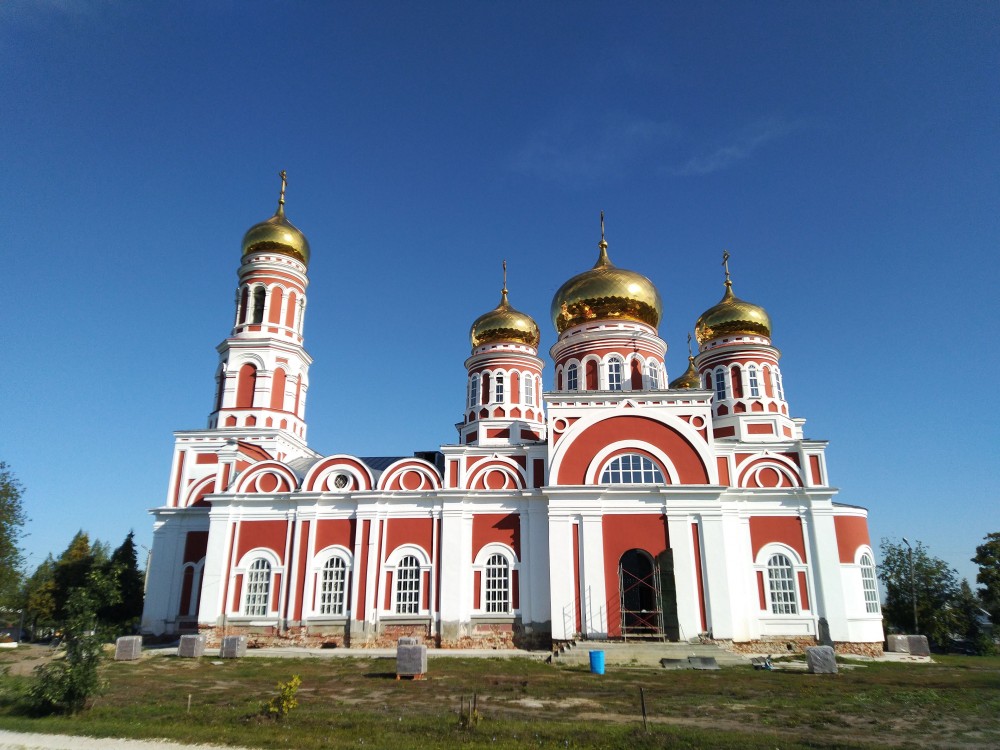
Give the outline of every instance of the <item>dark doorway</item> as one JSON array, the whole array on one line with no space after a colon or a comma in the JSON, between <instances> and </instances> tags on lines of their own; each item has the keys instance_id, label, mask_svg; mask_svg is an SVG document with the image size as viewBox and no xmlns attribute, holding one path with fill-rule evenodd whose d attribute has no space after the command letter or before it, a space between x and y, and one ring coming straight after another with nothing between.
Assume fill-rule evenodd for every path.
<instances>
[{"instance_id":1,"label":"dark doorway","mask_svg":"<svg viewBox=\"0 0 1000 750\"><path fill-rule=\"evenodd\" d=\"M623 638L636 637L661 637L661 617L658 592L659 582L653 559L643 550L633 549L625 552L619 560L619 584L621 615L621 630Z\"/></svg>"},{"instance_id":2,"label":"dark doorway","mask_svg":"<svg viewBox=\"0 0 1000 750\"><path fill-rule=\"evenodd\" d=\"M656 562L659 574L661 611L662 617L661 624L664 636L671 641L680 641L680 630L677 605L676 586L674 570L674 561L672 549L666 549L658 556Z\"/></svg>"}]
</instances>

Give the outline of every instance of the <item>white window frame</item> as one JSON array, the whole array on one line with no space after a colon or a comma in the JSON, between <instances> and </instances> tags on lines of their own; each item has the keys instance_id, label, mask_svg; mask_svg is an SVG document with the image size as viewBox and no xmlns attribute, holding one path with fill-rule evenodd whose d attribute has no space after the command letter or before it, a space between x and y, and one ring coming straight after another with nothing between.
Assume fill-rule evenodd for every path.
<instances>
[{"instance_id":1,"label":"white window frame","mask_svg":"<svg viewBox=\"0 0 1000 750\"><path fill-rule=\"evenodd\" d=\"M480 606L475 612L477 616L488 617L514 617L520 611L513 606L515 578L514 572L520 569L519 562L512 548L504 544L494 542L487 544L479 551L473 564L474 571L480 572L479 598ZM496 557L502 558L506 565L506 608L496 609L490 599L490 583L489 572L490 562Z\"/></svg>"},{"instance_id":2,"label":"white window frame","mask_svg":"<svg viewBox=\"0 0 1000 750\"><path fill-rule=\"evenodd\" d=\"M349 603L353 578L353 556L347 548L340 545L334 545L321 551L313 558L312 573L312 583L313 587L312 598L313 605L310 613L312 617L337 619L350 617ZM326 604L323 600L325 595L325 575L327 567L332 560L339 560L343 566L343 582L340 600L340 607L331 607L331 611L324 611Z\"/></svg>"},{"instance_id":3,"label":"white window frame","mask_svg":"<svg viewBox=\"0 0 1000 750\"><path fill-rule=\"evenodd\" d=\"M655 360L651 359L646 362L647 390L658 390L660 387L660 369L658 364Z\"/></svg>"},{"instance_id":4,"label":"white window frame","mask_svg":"<svg viewBox=\"0 0 1000 750\"><path fill-rule=\"evenodd\" d=\"M478 406L479 396L479 377L478 373L471 374L469 385L469 408L474 408Z\"/></svg>"},{"instance_id":5,"label":"white window frame","mask_svg":"<svg viewBox=\"0 0 1000 750\"><path fill-rule=\"evenodd\" d=\"M774 615L800 615L800 610L795 567L791 558L782 552L776 551L769 556L766 565L766 594L769 612Z\"/></svg>"},{"instance_id":6,"label":"white window frame","mask_svg":"<svg viewBox=\"0 0 1000 750\"><path fill-rule=\"evenodd\" d=\"M715 387L715 396L718 401L722 401L727 399L727 392L728 392L726 380L727 373L725 368L718 368L714 371Z\"/></svg>"},{"instance_id":7,"label":"white window frame","mask_svg":"<svg viewBox=\"0 0 1000 750\"><path fill-rule=\"evenodd\" d=\"M579 391L579 365L575 362L567 365L566 372L566 391Z\"/></svg>"},{"instance_id":8,"label":"white window frame","mask_svg":"<svg viewBox=\"0 0 1000 750\"><path fill-rule=\"evenodd\" d=\"M861 548L857 557L857 563L859 568L866 614L875 615L881 614L881 608L874 556L869 548Z\"/></svg>"},{"instance_id":9,"label":"white window frame","mask_svg":"<svg viewBox=\"0 0 1000 750\"><path fill-rule=\"evenodd\" d=\"M235 580L236 576L242 576L242 584L239 601L236 610L228 610L233 617L252 619L273 619L277 614L276 597L275 584L276 576L284 574L284 569L276 553L269 548L259 547L247 552L233 570L231 580ZM250 610L250 580L253 567L258 560L263 560L269 566L270 570L267 580L266 601L263 615L256 609Z\"/></svg>"},{"instance_id":10,"label":"white window frame","mask_svg":"<svg viewBox=\"0 0 1000 750\"><path fill-rule=\"evenodd\" d=\"M494 393L494 403L504 403L505 385L504 372L500 371L493 374L493 381L492 385Z\"/></svg>"},{"instance_id":11,"label":"white window frame","mask_svg":"<svg viewBox=\"0 0 1000 750\"><path fill-rule=\"evenodd\" d=\"M527 406L534 406L534 378L529 374L522 374L522 379L524 386L524 401Z\"/></svg>"},{"instance_id":12,"label":"white window frame","mask_svg":"<svg viewBox=\"0 0 1000 750\"><path fill-rule=\"evenodd\" d=\"M760 398L760 391L758 373L756 365L752 364L747 367L749 398Z\"/></svg>"},{"instance_id":13,"label":"white window frame","mask_svg":"<svg viewBox=\"0 0 1000 750\"><path fill-rule=\"evenodd\" d=\"M649 457L639 453L627 452L616 454L604 464L598 474L599 478L599 484L606 485L624 484L661 485L666 484L663 469ZM630 481L626 481L626 475Z\"/></svg>"},{"instance_id":14,"label":"white window frame","mask_svg":"<svg viewBox=\"0 0 1000 750\"><path fill-rule=\"evenodd\" d=\"M425 573L431 571L430 557L421 547L411 544L405 544L396 548L389 557L384 567L384 571L392 572L392 589L389 609L383 611L387 617L427 617L430 611L423 606ZM410 557L415 558L417 562L417 576L415 592L415 602L400 600L400 593L411 593L400 591L400 580L399 573L403 562Z\"/></svg>"},{"instance_id":15,"label":"white window frame","mask_svg":"<svg viewBox=\"0 0 1000 750\"><path fill-rule=\"evenodd\" d=\"M422 570L419 559L413 555L405 555L397 564L393 581L393 610L395 614L404 615L416 615L420 613L421 607Z\"/></svg>"},{"instance_id":16,"label":"white window frame","mask_svg":"<svg viewBox=\"0 0 1000 750\"><path fill-rule=\"evenodd\" d=\"M606 361L607 385L607 390L612 391L624 391L624 364L620 357L612 356Z\"/></svg>"}]
</instances>

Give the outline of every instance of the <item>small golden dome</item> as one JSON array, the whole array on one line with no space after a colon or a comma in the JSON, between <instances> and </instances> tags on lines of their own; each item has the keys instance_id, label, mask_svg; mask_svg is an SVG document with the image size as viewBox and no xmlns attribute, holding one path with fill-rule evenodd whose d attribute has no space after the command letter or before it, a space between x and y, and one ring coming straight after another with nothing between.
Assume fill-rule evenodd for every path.
<instances>
[{"instance_id":1,"label":"small golden dome","mask_svg":"<svg viewBox=\"0 0 1000 750\"><path fill-rule=\"evenodd\" d=\"M470 330L470 339L473 350L487 343L509 343L524 344L537 349L540 339L539 325L530 316L511 307L508 300L508 291L506 287L506 261L504 261L504 282L499 306L476 319Z\"/></svg>"},{"instance_id":2,"label":"small golden dome","mask_svg":"<svg viewBox=\"0 0 1000 750\"><path fill-rule=\"evenodd\" d=\"M771 338L771 324L768 314L762 307L740 299L733 294L727 263L729 255L725 252L723 261L726 266L725 292L721 301L701 315L696 323L695 332L698 343L702 344L722 336L759 335Z\"/></svg>"},{"instance_id":3,"label":"small golden dome","mask_svg":"<svg viewBox=\"0 0 1000 750\"><path fill-rule=\"evenodd\" d=\"M701 382L697 369L695 366L695 361L693 356L689 356L689 364L687 370L679 377L670 382L669 389L701 389Z\"/></svg>"},{"instance_id":4,"label":"small golden dome","mask_svg":"<svg viewBox=\"0 0 1000 750\"><path fill-rule=\"evenodd\" d=\"M560 287L553 299L551 307L551 316L557 332L561 333L578 324L593 320L629 320L645 323L656 329L661 318L662 304L658 291L651 281L641 274L614 266L609 260L607 252L608 244L604 238L602 212L602 236L598 260L592 268L571 278Z\"/></svg>"},{"instance_id":5,"label":"small golden dome","mask_svg":"<svg viewBox=\"0 0 1000 750\"><path fill-rule=\"evenodd\" d=\"M282 184L278 207L274 216L251 227L243 237L243 257L251 253L264 251L282 254L295 258L308 265L310 257L310 247L305 235L287 220L284 211L286 179L286 172L281 171Z\"/></svg>"}]
</instances>

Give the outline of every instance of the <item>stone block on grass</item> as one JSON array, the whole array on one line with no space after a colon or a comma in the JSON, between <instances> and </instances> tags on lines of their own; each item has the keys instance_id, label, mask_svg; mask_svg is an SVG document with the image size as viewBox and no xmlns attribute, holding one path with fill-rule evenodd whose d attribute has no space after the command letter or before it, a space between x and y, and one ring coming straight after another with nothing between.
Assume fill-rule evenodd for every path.
<instances>
[{"instance_id":1,"label":"stone block on grass","mask_svg":"<svg viewBox=\"0 0 1000 750\"><path fill-rule=\"evenodd\" d=\"M909 653L909 636L896 634L891 634L887 636L887 651L893 653Z\"/></svg>"},{"instance_id":2,"label":"stone block on grass","mask_svg":"<svg viewBox=\"0 0 1000 750\"><path fill-rule=\"evenodd\" d=\"M204 655L206 644L206 636L190 634L192 635L181 635L178 651L178 656L188 658L198 658Z\"/></svg>"},{"instance_id":3,"label":"stone block on grass","mask_svg":"<svg viewBox=\"0 0 1000 750\"><path fill-rule=\"evenodd\" d=\"M915 656L930 656L929 644L926 636L922 635L907 635L908 645L908 653Z\"/></svg>"},{"instance_id":4,"label":"stone block on grass","mask_svg":"<svg viewBox=\"0 0 1000 750\"><path fill-rule=\"evenodd\" d=\"M720 668L715 658L710 656L691 656L687 658L691 668L699 670L719 670Z\"/></svg>"},{"instance_id":5,"label":"stone block on grass","mask_svg":"<svg viewBox=\"0 0 1000 750\"><path fill-rule=\"evenodd\" d=\"M220 658L240 658L246 656L247 644L247 637L244 635L223 636L219 654Z\"/></svg>"},{"instance_id":6,"label":"stone block on grass","mask_svg":"<svg viewBox=\"0 0 1000 750\"><path fill-rule=\"evenodd\" d=\"M400 638L397 647L397 661L396 670L397 678L402 676L417 677L427 673L427 647L416 642L415 638Z\"/></svg>"},{"instance_id":7,"label":"stone block on grass","mask_svg":"<svg viewBox=\"0 0 1000 750\"><path fill-rule=\"evenodd\" d=\"M829 646L814 646L806 649L806 656L808 668L808 672L812 674L836 674L838 671L834 649Z\"/></svg>"},{"instance_id":8,"label":"stone block on grass","mask_svg":"<svg viewBox=\"0 0 1000 750\"><path fill-rule=\"evenodd\" d=\"M123 661L136 660L141 658L142 644L142 636L123 636L116 639L115 655L114 657L115 661Z\"/></svg>"}]
</instances>

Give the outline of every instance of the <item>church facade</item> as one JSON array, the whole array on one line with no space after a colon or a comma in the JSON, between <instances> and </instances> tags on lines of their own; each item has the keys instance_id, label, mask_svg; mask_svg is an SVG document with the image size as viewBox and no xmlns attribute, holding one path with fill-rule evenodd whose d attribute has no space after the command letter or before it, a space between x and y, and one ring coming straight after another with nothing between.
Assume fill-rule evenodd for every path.
<instances>
[{"instance_id":1,"label":"church facade","mask_svg":"<svg viewBox=\"0 0 1000 750\"><path fill-rule=\"evenodd\" d=\"M215 404L206 429L177 432L166 502L157 509L142 631L153 636L247 634L253 643L360 646L391 645L404 634L444 647L544 646L573 638L713 639L738 650L785 650L830 640L843 652L881 652L882 622L866 509L835 503L821 442L803 438L803 420L791 416L767 312L734 295L727 264L723 299L697 319L697 351L684 374L668 383L658 326L662 308L659 292L646 277L613 265L602 233L596 264L562 284L551 303L557 340L550 350L554 373L545 384L536 322L510 305L505 280L499 304L472 323L466 394L456 441L432 452L392 458L317 453L307 443L308 356L302 334L307 299L309 242L284 216L284 176L277 212L245 235L232 332L219 346Z\"/></svg>"}]
</instances>

